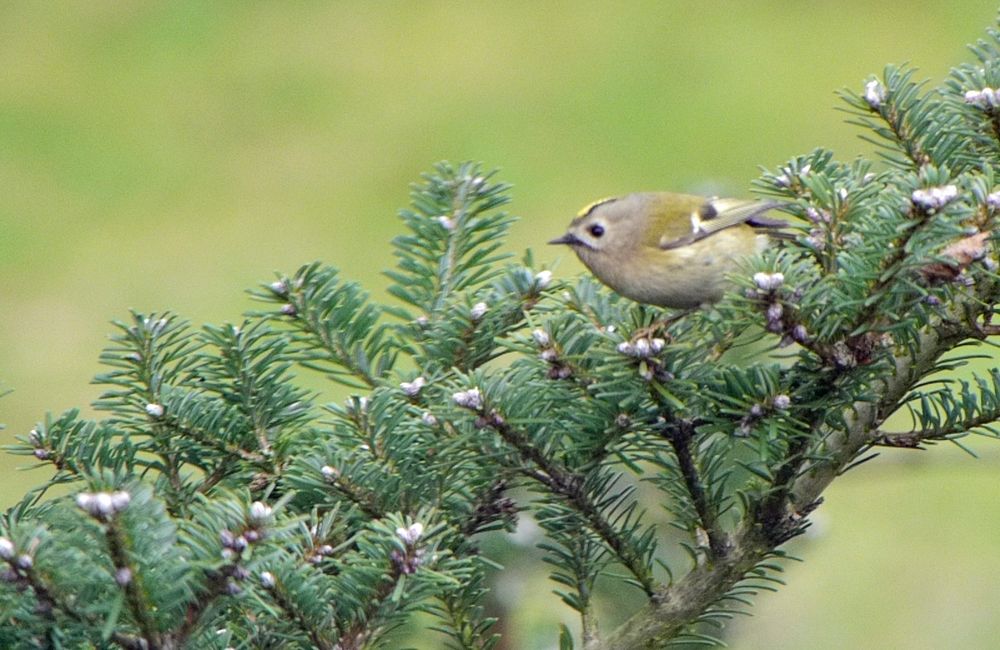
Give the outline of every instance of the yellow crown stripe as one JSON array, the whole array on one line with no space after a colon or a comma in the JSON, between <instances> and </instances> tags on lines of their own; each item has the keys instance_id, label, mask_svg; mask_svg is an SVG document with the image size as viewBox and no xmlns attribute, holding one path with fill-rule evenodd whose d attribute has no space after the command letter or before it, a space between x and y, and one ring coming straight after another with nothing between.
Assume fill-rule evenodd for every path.
<instances>
[{"instance_id":1,"label":"yellow crown stripe","mask_svg":"<svg viewBox=\"0 0 1000 650\"><path fill-rule=\"evenodd\" d=\"M618 197L607 197L595 201L588 204L577 213L577 218L581 218L586 216L599 206L617 200Z\"/></svg>"}]
</instances>

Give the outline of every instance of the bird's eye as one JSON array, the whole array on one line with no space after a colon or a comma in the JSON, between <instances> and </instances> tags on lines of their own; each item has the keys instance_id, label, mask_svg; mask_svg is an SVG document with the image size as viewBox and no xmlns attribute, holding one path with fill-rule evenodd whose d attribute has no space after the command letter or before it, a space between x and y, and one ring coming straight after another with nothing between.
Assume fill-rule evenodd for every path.
<instances>
[{"instance_id":1,"label":"bird's eye","mask_svg":"<svg viewBox=\"0 0 1000 650\"><path fill-rule=\"evenodd\" d=\"M598 224L595 224L589 227L589 233L596 238L601 237L605 232L604 227Z\"/></svg>"}]
</instances>

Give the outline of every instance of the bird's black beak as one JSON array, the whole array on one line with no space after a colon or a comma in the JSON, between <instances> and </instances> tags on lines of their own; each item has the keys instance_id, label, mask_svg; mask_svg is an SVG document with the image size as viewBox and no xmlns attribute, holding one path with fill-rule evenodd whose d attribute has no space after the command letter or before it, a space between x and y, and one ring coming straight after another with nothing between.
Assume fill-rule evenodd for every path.
<instances>
[{"instance_id":1,"label":"bird's black beak","mask_svg":"<svg viewBox=\"0 0 1000 650\"><path fill-rule=\"evenodd\" d=\"M571 233L566 233L560 237L550 240L547 244L554 245L570 245L570 246L583 244L583 242L577 237Z\"/></svg>"}]
</instances>

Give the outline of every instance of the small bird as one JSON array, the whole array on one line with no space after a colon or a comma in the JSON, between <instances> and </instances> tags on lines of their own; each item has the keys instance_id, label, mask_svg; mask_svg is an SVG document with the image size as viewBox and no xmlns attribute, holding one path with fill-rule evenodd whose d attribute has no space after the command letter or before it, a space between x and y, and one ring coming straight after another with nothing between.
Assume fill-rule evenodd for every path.
<instances>
[{"instance_id":1,"label":"small bird","mask_svg":"<svg viewBox=\"0 0 1000 650\"><path fill-rule=\"evenodd\" d=\"M597 201L586 206L570 224L565 234L548 243L568 245L599 280L620 294L639 302L673 308L688 309L719 300L727 287L725 276L734 270L739 259L764 249L770 241L766 231L788 225L782 221L762 218L765 213L784 204L769 201L710 198L666 192L642 192Z\"/></svg>"}]
</instances>

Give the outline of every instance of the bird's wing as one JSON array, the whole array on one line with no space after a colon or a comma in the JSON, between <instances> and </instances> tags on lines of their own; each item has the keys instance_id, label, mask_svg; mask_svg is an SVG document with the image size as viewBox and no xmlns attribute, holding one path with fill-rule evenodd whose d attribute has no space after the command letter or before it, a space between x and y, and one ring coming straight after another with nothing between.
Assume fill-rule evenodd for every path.
<instances>
[{"instance_id":1,"label":"bird's wing","mask_svg":"<svg viewBox=\"0 0 1000 650\"><path fill-rule=\"evenodd\" d=\"M662 237L659 242L659 247L665 250L678 248L695 243L725 229L745 223L752 226L763 228L779 228L788 225L780 220L762 218L762 214L782 206L782 202L729 199L710 199L695 211L691 213L691 231L680 237Z\"/></svg>"}]
</instances>

